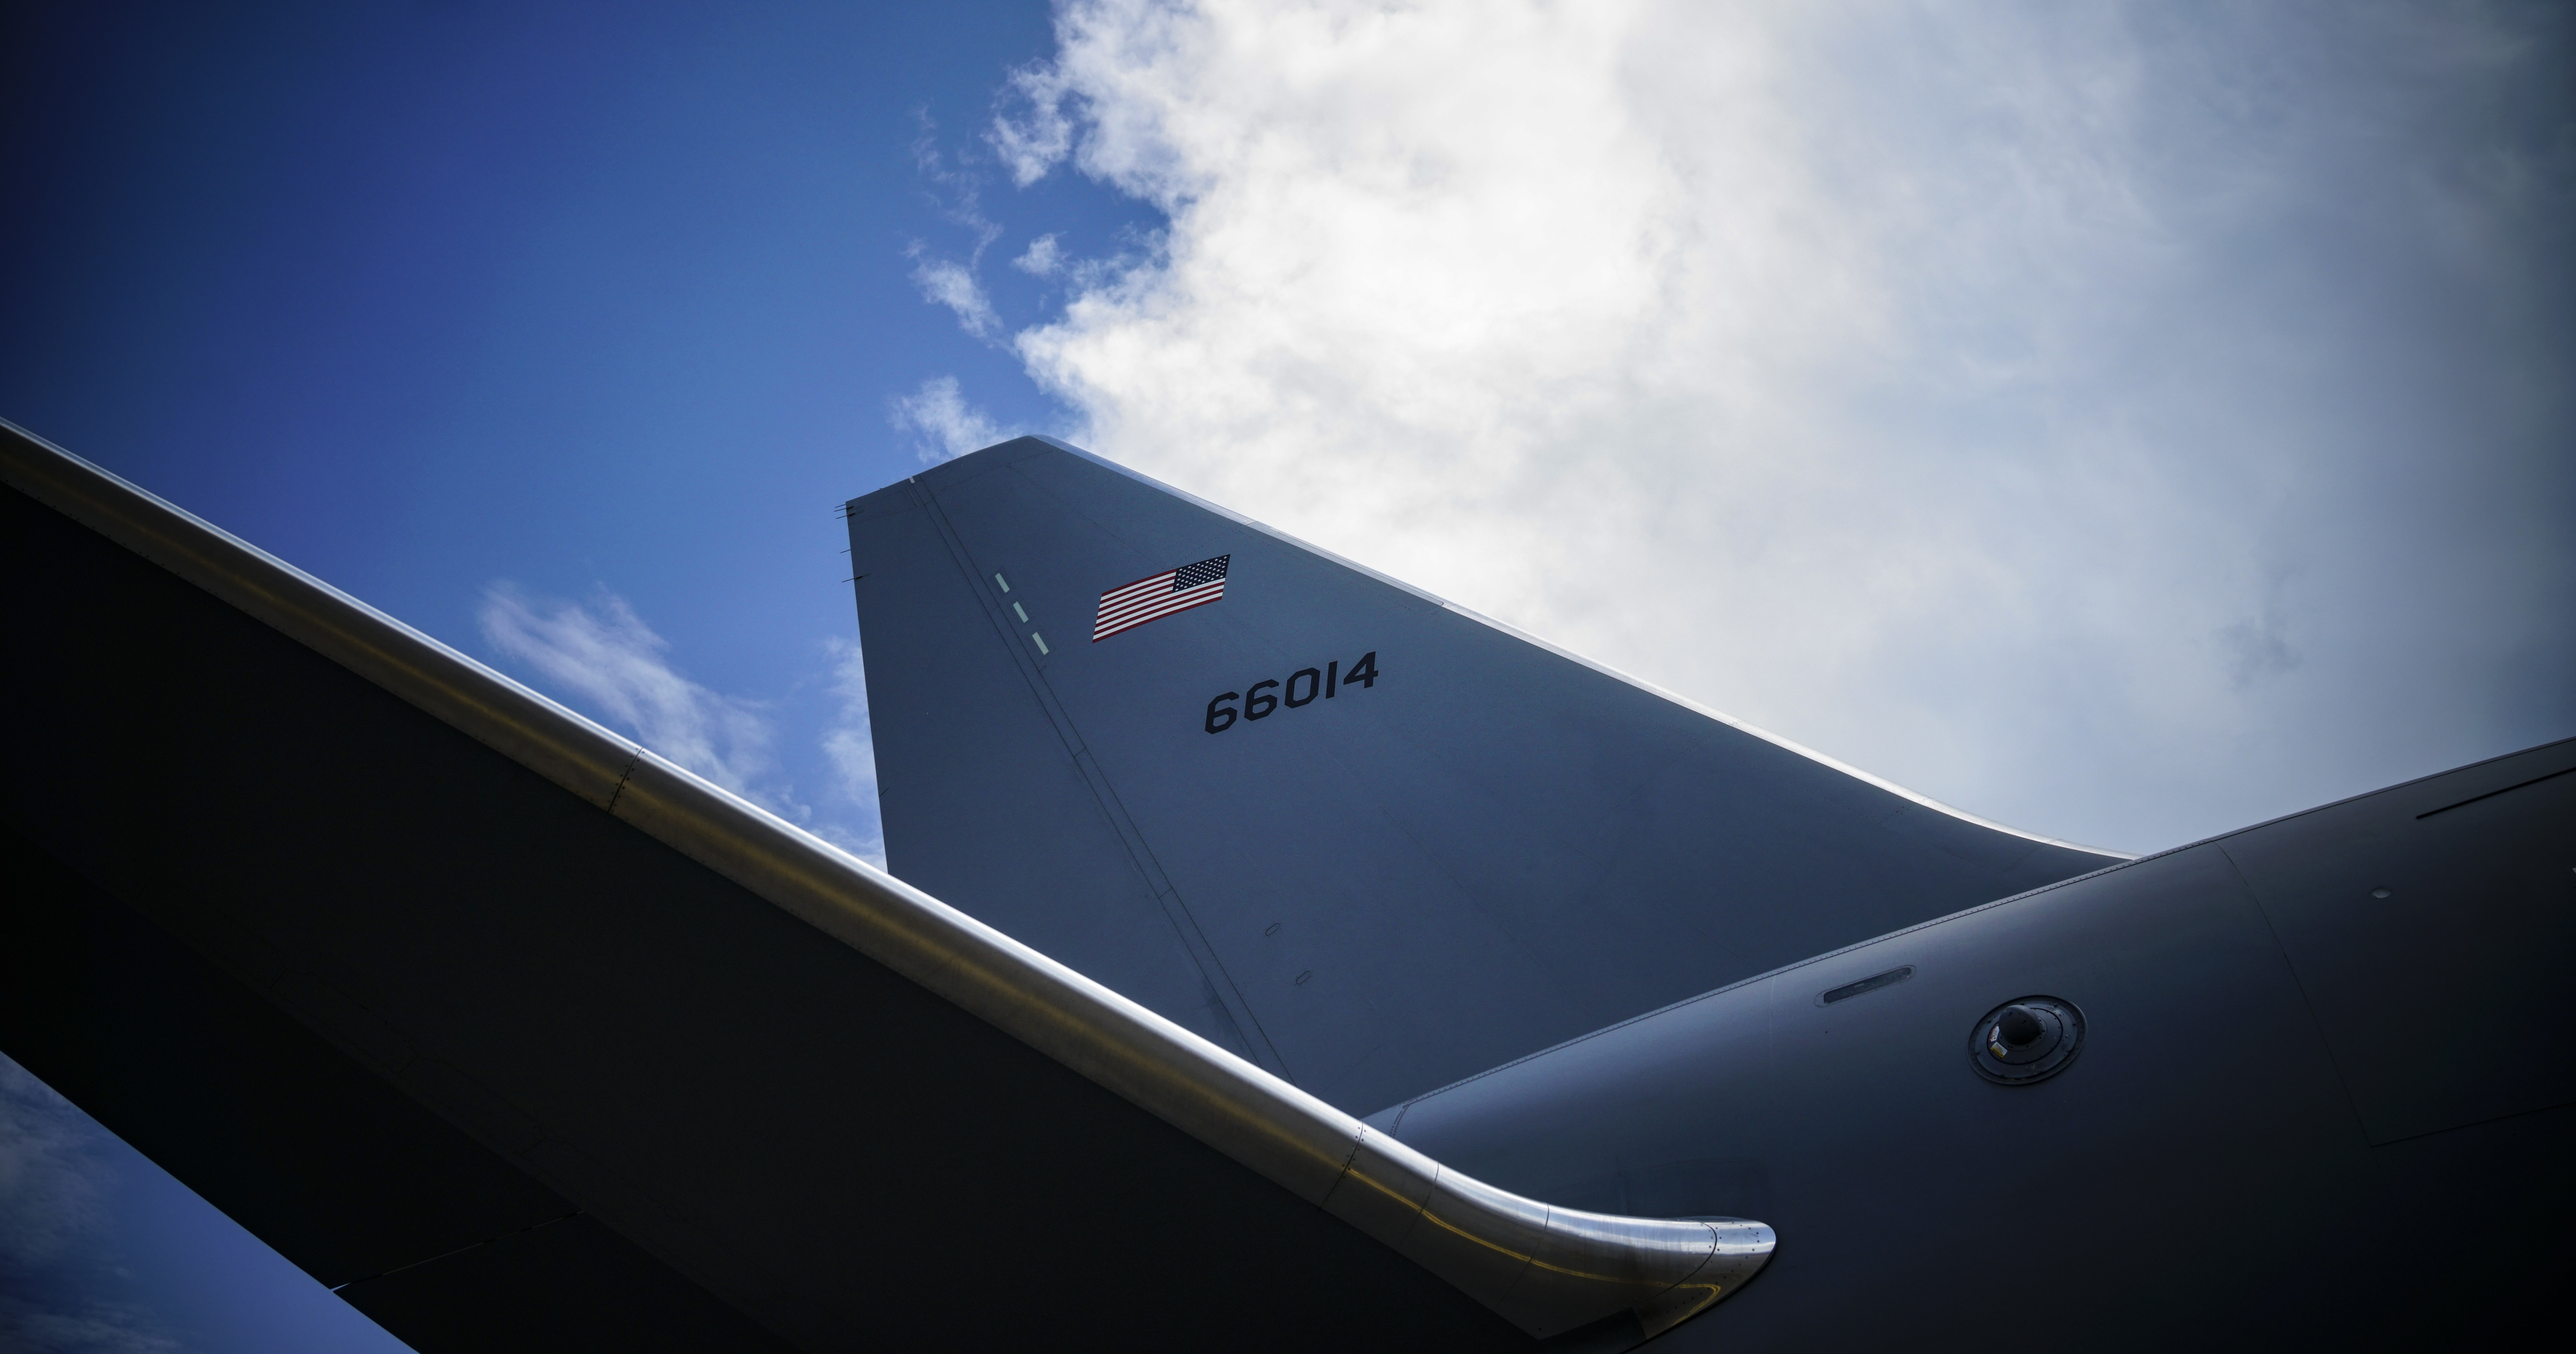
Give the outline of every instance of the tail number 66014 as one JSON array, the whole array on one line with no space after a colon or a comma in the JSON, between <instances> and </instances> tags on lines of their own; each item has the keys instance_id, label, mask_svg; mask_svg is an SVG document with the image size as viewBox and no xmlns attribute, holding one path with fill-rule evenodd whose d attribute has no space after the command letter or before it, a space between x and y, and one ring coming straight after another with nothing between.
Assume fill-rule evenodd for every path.
<instances>
[{"instance_id":1,"label":"tail number 66014","mask_svg":"<svg viewBox=\"0 0 2576 1354\"><path fill-rule=\"evenodd\" d=\"M1320 670L1310 667L1293 672L1286 680L1266 679L1252 684L1245 692L1224 691L1207 703L1203 728L1212 735L1233 727L1239 719L1257 721L1268 717L1283 707L1290 709L1302 708L1320 698L1329 700L1351 687L1372 689L1379 675L1376 651L1369 651L1344 672L1337 659ZM1239 711L1232 702L1243 702Z\"/></svg>"}]
</instances>

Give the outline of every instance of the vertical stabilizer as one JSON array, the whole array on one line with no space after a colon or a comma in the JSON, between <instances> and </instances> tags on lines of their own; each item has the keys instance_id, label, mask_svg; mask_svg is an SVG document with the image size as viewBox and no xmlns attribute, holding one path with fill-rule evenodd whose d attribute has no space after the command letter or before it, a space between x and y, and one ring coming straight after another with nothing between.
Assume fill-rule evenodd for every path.
<instances>
[{"instance_id":1,"label":"vertical stabilizer","mask_svg":"<svg viewBox=\"0 0 2576 1354\"><path fill-rule=\"evenodd\" d=\"M897 874L1345 1107L1363 1112L1735 979L2117 860L1969 819L1728 722L1060 443L1025 437L941 465L848 505L890 868Z\"/></svg>"}]
</instances>

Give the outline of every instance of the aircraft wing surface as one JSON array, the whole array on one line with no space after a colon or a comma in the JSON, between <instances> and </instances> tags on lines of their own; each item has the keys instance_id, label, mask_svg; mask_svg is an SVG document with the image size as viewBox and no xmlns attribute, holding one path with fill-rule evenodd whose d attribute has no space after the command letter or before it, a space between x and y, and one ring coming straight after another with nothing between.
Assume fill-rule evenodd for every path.
<instances>
[{"instance_id":1,"label":"aircraft wing surface","mask_svg":"<svg viewBox=\"0 0 2576 1354\"><path fill-rule=\"evenodd\" d=\"M1125 1347L1517 1349L1566 1335L1621 1349L1729 1295L1771 1251L1761 1224L1628 1218L1552 1207L1465 1178L1056 962L66 453L0 424L0 563L10 624L4 688L17 722L0 837L0 1048L423 1354L449 1351Z\"/></svg>"},{"instance_id":2,"label":"aircraft wing surface","mask_svg":"<svg viewBox=\"0 0 2576 1354\"><path fill-rule=\"evenodd\" d=\"M1058 442L1024 437L940 465L850 504L848 515L890 869L1346 1109L1363 1114L1610 1023L1817 953L2123 860L1973 820L1734 723Z\"/></svg>"}]
</instances>

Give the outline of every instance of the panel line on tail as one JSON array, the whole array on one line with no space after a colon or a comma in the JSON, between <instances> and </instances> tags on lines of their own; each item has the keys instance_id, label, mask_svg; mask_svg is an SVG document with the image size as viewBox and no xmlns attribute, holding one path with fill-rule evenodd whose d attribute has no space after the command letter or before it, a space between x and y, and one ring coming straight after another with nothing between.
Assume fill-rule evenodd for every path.
<instances>
[{"instance_id":1,"label":"panel line on tail","mask_svg":"<svg viewBox=\"0 0 2576 1354\"><path fill-rule=\"evenodd\" d=\"M1246 1055L1272 1074L1294 1080L1269 1036L1094 757L1078 729L1025 647L1012 638L1015 632L980 581L983 575L931 487L907 482L989 620L1004 639L1004 646L1097 802L1222 1008Z\"/></svg>"}]
</instances>

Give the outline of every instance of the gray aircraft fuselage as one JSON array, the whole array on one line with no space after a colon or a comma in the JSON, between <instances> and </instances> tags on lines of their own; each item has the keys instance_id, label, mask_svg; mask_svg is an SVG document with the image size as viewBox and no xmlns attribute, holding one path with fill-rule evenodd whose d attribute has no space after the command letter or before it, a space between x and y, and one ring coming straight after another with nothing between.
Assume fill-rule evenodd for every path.
<instances>
[{"instance_id":1,"label":"gray aircraft fuselage","mask_svg":"<svg viewBox=\"0 0 2576 1354\"><path fill-rule=\"evenodd\" d=\"M2168 1348L2191 1345L2478 1347L2545 1317L2567 1261L2576 1067L2568 1014L2576 936L2576 742L2562 742L2355 799L2041 889L1818 957L1607 1029L1386 1111L1374 1121L1440 1159L1514 1190L1572 1206L1651 1215L1727 1213L1764 1218L1781 1232L1781 1252L1741 1295L1659 1343L1677 1349L1932 1347ZM2085 1029L2074 1060L2045 1080L2013 1086L1975 1075L1970 1052L1994 1006L2040 995L2079 1006ZM1849 996L1840 992L1891 972L1904 977Z\"/></svg>"}]
</instances>

